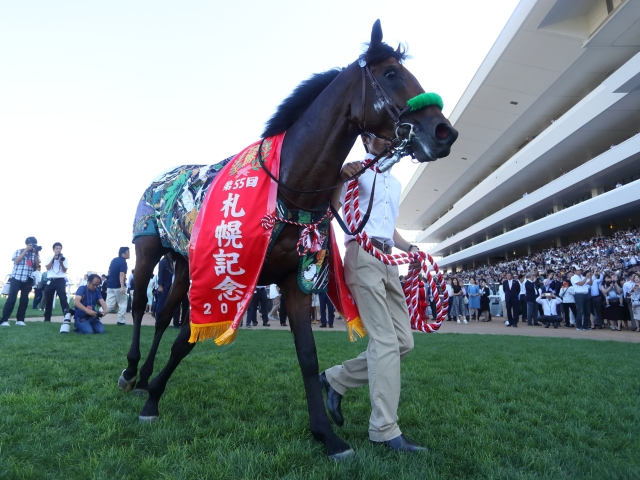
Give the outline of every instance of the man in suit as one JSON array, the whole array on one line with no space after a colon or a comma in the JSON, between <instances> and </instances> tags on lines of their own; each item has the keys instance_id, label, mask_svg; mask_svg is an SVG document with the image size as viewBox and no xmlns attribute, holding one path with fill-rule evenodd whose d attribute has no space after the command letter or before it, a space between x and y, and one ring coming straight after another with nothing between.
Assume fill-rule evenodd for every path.
<instances>
[{"instance_id":1,"label":"man in suit","mask_svg":"<svg viewBox=\"0 0 640 480\"><path fill-rule=\"evenodd\" d=\"M517 327L519 312L519 298L521 286L519 282L513 278L511 272L507 272L507 279L503 281L503 289L505 296L507 315L509 326Z\"/></svg>"},{"instance_id":2,"label":"man in suit","mask_svg":"<svg viewBox=\"0 0 640 480\"><path fill-rule=\"evenodd\" d=\"M535 276L533 272L528 272L525 282L526 310L526 319L529 326L535 325L537 326L541 324L538 321L538 305L537 301L539 294L535 284Z\"/></svg>"}]
</instances>

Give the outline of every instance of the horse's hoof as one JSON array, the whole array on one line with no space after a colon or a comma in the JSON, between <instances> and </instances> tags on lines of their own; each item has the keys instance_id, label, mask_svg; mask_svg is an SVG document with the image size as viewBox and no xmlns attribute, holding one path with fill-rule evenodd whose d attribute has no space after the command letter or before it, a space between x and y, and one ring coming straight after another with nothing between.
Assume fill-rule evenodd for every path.
<instances>
[{"instance_id":1,"label":"horse's hoof","mask_svg":"<svg viewBox=\"0 0 640 480\"><path fill-rule=\"evenodd\" d=\"M329 460L333 461L340 462L344 461L352 457L355 453L353 449L348 449L346 451L334 454L333 455L329 455Z\"/></svg>"},{"instance_id":2,"label":"horse's hoof","mask_svg":"<svg viewBox=\"0 0 640 480\"><path fill-rule=\"evenodd\" d=\"M143 397L142 396L148 395L148 390L146 389L139 388L135 388L133 392L135 395Z\"/></svg>"},{"instance_id":3,"label":"horse's hoof","mask_svg":"<svg viewBox=\"0 0 640 480\"><path fill-rule=\"evenodd\" d=\"M142 423L153 423L157 421L158 421L159 417L158 415L148 416L139 415L139 422Z\"/></svg>"},{"instance_id":4,"label":"horse's hoof","mask_svg":"<svg viewBox=\"0 0 640 480\"><path fill-rule=\"evenodd\" d=\"M127 370L123 370L122 374L121 375L118 380L118 386L121 391L126 392L131 391L134 387L136 382L137 376L132 379L128 381L124 378L124 372Z\"/></svg>"}]
</instances>

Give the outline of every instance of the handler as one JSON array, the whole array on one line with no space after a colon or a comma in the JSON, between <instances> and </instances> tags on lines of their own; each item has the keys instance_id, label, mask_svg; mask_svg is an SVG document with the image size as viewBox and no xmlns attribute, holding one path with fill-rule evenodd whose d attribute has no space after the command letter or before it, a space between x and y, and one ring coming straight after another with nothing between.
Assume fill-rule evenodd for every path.
<instances>
[{"instance_id":1,"label":"handler","mask_svg":"<svg viewBox=\"0 0 640 480\"><path fill-rule=\"evenodd\" d=\"M327 393L327 407L332 418L337 425L342 426L344 421L341 409L342 396L350 389L369 384L372 411L369 424L369 437L372 442L385 445L395 451L414 452L427 450L408 439L402 434L397 423L397 412L401 388L400 371L400 360L412 350L414 345L406 300L400 284L397 266L386 265L360 247L353 237L345 236L346 248L344 263L345 280L355 300L369 338L367 350L355 358L333 367L320 374L320 380ZM399 203L401 192L401 183L388 171L378 174L372 169L368 169L358 178L359 204L362 215L367 211L372 186L375 180L375 194L370 218L365 229L375 248L388 255L394 247L406 252L415 252L419 249L402 238L395 228L396 219L399 214ZM384 150L386 141L363 134L362 139L367 153L366 160L373 158ZM362 162L351 162L342 167L340 178L342 182L346 182L362 169ZM334 190L332 200L334 208L339 209L344 202L346 190L342 185Z\"/></svg>"}]
</instances>

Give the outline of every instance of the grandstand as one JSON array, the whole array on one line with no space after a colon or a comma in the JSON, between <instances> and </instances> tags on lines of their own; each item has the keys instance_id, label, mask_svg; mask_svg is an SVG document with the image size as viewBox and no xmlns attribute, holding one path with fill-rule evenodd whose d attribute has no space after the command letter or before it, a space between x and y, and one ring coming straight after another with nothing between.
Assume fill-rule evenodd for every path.
<instances>
[{"instance_id":1,"label":"grandstand","mask_svg":"<svg viewBox=\"0 0 640 480\"><path fill-rule=\"evenodd\" d=\"M471 269L476 265L497 263L546 248L562 246L580 239L603 235L640 225L640 33L640 0L522 0L449 117L460 135L449 156L436 162L420 165L402 195L398 227L419 232L416 242L435 244L429 251L445 269Z\"/></svg>"}]
</instances>

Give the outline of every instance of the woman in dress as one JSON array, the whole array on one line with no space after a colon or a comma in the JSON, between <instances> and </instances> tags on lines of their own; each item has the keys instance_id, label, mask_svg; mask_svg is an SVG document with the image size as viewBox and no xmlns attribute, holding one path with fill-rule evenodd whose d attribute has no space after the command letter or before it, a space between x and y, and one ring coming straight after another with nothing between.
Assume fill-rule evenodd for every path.
<instances>
[{"instance_id":1,"label":"woman in dress","mask_svg":"<svg viewBox=\"0 0 640 480\"><path fill-rule=\"evenodd\" d=\"M452 288L452 296L451 315L452 319L456 319L457 323L461 323L461 318L463 319L465 324L468 323L466 319L467 309L463 299L464 299L464 295L462 287L459 283L458 279L454 277L451 284Z\"/></svg>"},{"instance_id":2,"label":"woman in dress","mask_svg":"<svg viewBox=\"0 0 640 480\"><path fill-rule=\"evenodd\" d=\"M475 277L471 277L469 281L469 285L467 289L468 297L468 304L470 320L474 320L473 319L475 313L475 322L479 321L480 299L481 294L480 291L480 287L476 283Z\"/></svg>"},{"instance_id":3,"label":"woman in dress","mask_svg":"<svg viewBox=\"0 0 640 480\"><path fill-rule=\"evenodd\" d=\"M480 311L483 315L482 322L486 322L491 321L490 304L490 296L491 292L489 288L486 283L486 279L480 279Z\"/></svg>"},{"instance_id":4,"label":"woman in dress","mask_svg":"<svg viewBox=\"0 0 640 480\"><path fill-rule=\"evenodd\" d=\"M604 279L600 287L601 292L605 298L604 318L608 321L610 330L619 331L621 330L620 322L623 320L621 303L622 297L622 290L609 274L605 274Z\"/></svg>"}]
</instances>

